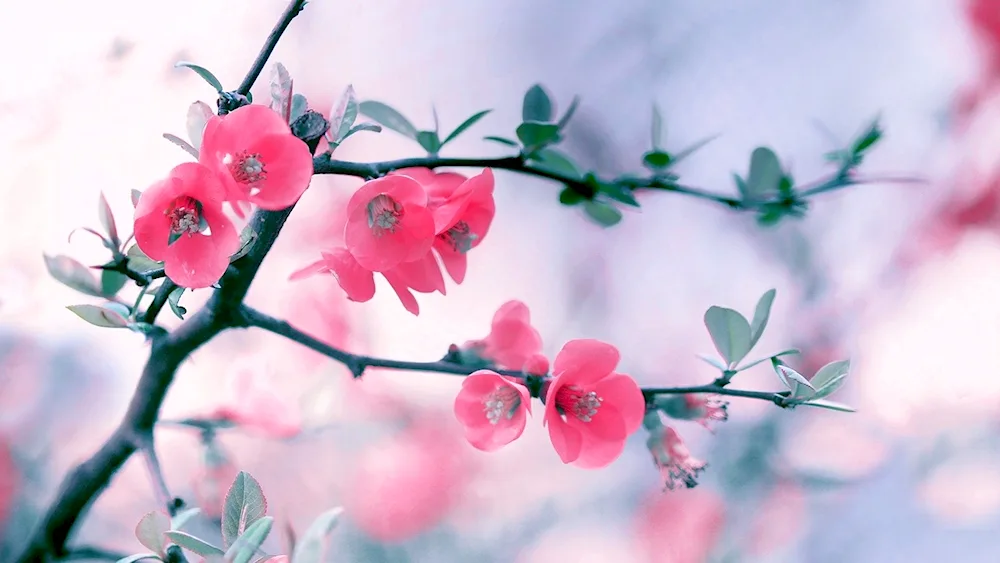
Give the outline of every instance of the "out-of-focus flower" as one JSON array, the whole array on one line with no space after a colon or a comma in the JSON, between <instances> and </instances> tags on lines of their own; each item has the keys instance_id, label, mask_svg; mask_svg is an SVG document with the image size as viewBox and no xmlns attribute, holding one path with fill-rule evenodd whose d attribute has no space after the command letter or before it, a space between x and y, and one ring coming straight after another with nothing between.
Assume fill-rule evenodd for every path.
<instances>
[{"instance_id":1,"label":"out-of-focus flower","mask_svg":"<svg viewBox=\"0 0 1000 563\"><path fill-rule=\"evenodd\" d=\"M520 437L525 429L527 417L530 413L531 398L527 388L514 380L506 378L490 370L478 370L464 379L461 390L456 398L454 409L455 415L464 426L466 439L476 448L483 451L494 451Z\"/></svg>"},{"instance_id":2,"label":"out-of-focus flower","mask_svg":"<svg viewBox=\"0 0 1000 563\"><path fill-rule=\"evenodd\" d=\"M707 467L707 463L692 456L689 450L678 434L672 427L666 425L650 428L650 435L647 439L647 445L653 457L654 462L661 473L665 489L673 490L679 483L690 489L697 485L697 475ZM655 411L649 416L660 416Z\"/></svg>"},{"instance_id":3,"label":"out-of-focus flower","mask_svg":"<svg viewBox=\"0 0 1000 563\"><path fill-rule=\"evenodd\" d=\"M5 522L11 512L19 486L20 480L20 475L14 460L10 446L4 437L0 434L0 529L2 529Z\"/></svg>"},{"instance_id":4,"label":"out-of-focus flower","mask_svg":"<svg viewBox=\"0 0 1000 563\"><path fill-rule=\"evenodd\" d=\"M641 426L645 410L645 400L639 387L631 377L615 372L620 355L614 346L596 340L582 339L569 341L558 354L554 362L553 377L545 394L545 421L553 445L561 460L585 468L596 468L605 466L617 459L623 450L627 437Z\"/></svg>"},{"instance_id":5,"label":"out-of-focus flower","mask_svg":"<svg viewBox=\"0 0 1000 563\"><path fill-rule=\"evenodd\" d=\"M231 461L230 456L212 439L205 447L202 465L193 477L192 485L196 503L206 517L213 519L221 518L226 494L239 473L239 468Z\"/></svg>"},{"instance_id":6,"label":"out-of-focus flower","mask_svg":"<svg viewBox=\"0 0 1000 563\"><path fill-rule=\"evenodd\" d=\"M436 418L430 419L422 418L390 439L371 444L356 459L356 465L344 502L345 515L369 536L379 541L394 542L406 540L439 524L462 496L471 474L464 457L462 443L447 430L452 426Z\"/></svg>"},{"instance_id":7,"label":"out-of-focus flower","mask_svg":"<svg viewBox=\"0 0 1000 563\"><path fill-rule=\"evenodd\" d=\"M298 435L302 430L301 416L296 406L283 401L274 393L273 386L263 378L261 373L251 368L243 368L232 371L229 382L231 400L225 405L219 407L209 418L230 421L244 428L272 438L289 438Z\"/></svg>"},{"instance_id":8,"label":"out-of-focus flower","mask_svg":"<svg viewBox=\"0 0 1000 563\"><path fill-rule=\"evenodd\" d=\"M723 501L713 492L703 489L695 489L673 494L657 493L649 496L641 505L634 518L634 528L639 544L646 553L646 561L653 563L702 563L709 560L709 556L720 537L725 519L725 507Z\"/></svg>"},{"instance_id":9,"label":"out-of-focus flower","mask_svg":"<svg viewBox=\"0 0 1000 563\"><path fill-rule=\"evenodd\" d=\"M799 484L790 480L783 480L776 483L761 505L757 507L755 516L750 528L749 537L746 547L748 554L755 556L765 556L788 545L796 540L801 532L805 529L808 516L805 493Z\"/></svg>"},{"instance_id":10,"label":"out-of-focus flower","mask_svg":"<svg viewBox=\"0 0 1000 563\"><path fill-rule=\"evenodd\" d=\"M656 399L655 404L668 416L675 419L696 421L707 429L711 429L710 424L716 422L722 422L728 420L728 402L721 400L717 397L705 394L684 394L680 395L661 396Z\"/></svg>"},{"instance_id":11,"label":"out-of-focus flower","mask_svg":"<svg viewBox=\"0 0 1000 563\"><path fill-rule=\"evenodd\" d=\"M517 370L522 369L528 359L542 351L542 340L540 334L530 323L530 311L522 301L512 300L502 305L494 315L490 332L485 338L468 342L462 347L475 353L484 359L494 362L500 367Z\"/></svg>"},{"instance_id":12,"label":"out-of-focus flower","mask_svg":"<svg viewBox=\"0 0 1000 563\"><path fill-rule=\"evenodd\" d=\"M307 188L312 177L313 167L312 157L306 144L292 134L287 123L271 109L262 105L246 105L221 117L217 116L210 119L205 128L198 160L218 173L226 189L226 200L236 203L246 201L266 210L281 210L293 205ZM233 208L239 213L239 206Z\"/></svg>"}]
</instances>

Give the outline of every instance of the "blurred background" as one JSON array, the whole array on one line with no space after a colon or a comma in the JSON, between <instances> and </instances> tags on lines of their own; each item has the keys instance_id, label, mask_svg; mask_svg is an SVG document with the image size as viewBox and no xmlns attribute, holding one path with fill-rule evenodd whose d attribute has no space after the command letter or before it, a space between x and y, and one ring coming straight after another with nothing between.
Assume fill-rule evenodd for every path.
<instances>
[{"instance_id":1,"label":"blurred background","mask_svg":"<svg viewBox=\"0 0 1000 563\"><path fill-rule=\"evenodd\" d=\"M860 409L856 415L803 409L782 411L763 401L735 400L714 434L690 421L675 425L695 456L710 464L696 488L665 493L640 430L617 462L599 471L562 465L536 413L522 438L494 454L479 453L466 443L450 409L461 382L453 376L370 370L361 382L318 355L259 331L226 332L184 363L161 413L166 421L207 415L256 393L253 424L208 435L164 422L157 431L157 446L170 492L204 510L189 530L213 539L212 513L237 469L247 470L261 482L278 525L265 547L272 553L287 552L286 527L299 534L324 509L346 506L328 558L338 562L829 562L1000 561L1000 384L994 356L1000 336L1000 17L999 0L852 0L848 1L738 0L717 3L638 0L381 1L316 0L293 22L271 60L283 62L312 107L326 114L345 87L396 107L420 128L432 127L432 103L446 131L482 108L495 110L443 152L447 156L500 156L506 152L483 135L513 136L525 89L541 81L564 111L576 93L583 99L562 148L604 176L641 170L654 100L665 115L666 149L676 151L710 135L721 135L677 168L685 183L734 196L733 171L745 175L752 149L771 146L801 183L830 172L821 155L846 144L879 113L887 133L859 171L865 176L915 176L924 184L877 183L821 195L804 218L761 229L752 216L674 194L646 194L620 225L604 230L556 200L560 186L508 173L497 173L497 214L490 234L470 257L468 277L445 296L418 295L422 314L411 317L382 280L374 301L351 304L331 277L288 283L289 274L339 242L342 206L360 180L316 177L251 289L248 303L348 350L400 359L436 360L453 344L485 336L496 308L512 298L526 302L551 358L568 339L593 336L622 350L621 370L650 386L704 384L717 375L694 354L714 352L701 317L711 304L750 313L759 295L773 287L778 291L768 330L754 352L760 356L797 346L789 365L808 375L830 360L852 358L851 378L836 398ZM0 562L14 558L67 470L93 452L119 422L149 350L140 335L88 326L64 307L90 301L47 275L41 254L68 254L88 265L108 260L97 239L71 229L97 226L97 196L105 193L125 235L131 232L130 189L144 189L187 156L160 135L184 135L186 108L197 99L213 104L213 90L175 61L191 60L210 68L229 89L240 81L285 4L283 0L68 1L0 5L0 51L6 53L0 100L0 384ZM127 554L143 550L132 534L141 515L158 507L143 463L132 458L83 521L73 542ZM352 137L337 157L368 162L422 154L415 143L389 131ZM766 364L737 376L734 387L776 391L781 385ZM181 304L193 311L208 297L205 290L185 293ZM171 327L181 322L166 311L159 319ZM254 92L266 100L266 74Z\"/></svg>"}]
</instances>

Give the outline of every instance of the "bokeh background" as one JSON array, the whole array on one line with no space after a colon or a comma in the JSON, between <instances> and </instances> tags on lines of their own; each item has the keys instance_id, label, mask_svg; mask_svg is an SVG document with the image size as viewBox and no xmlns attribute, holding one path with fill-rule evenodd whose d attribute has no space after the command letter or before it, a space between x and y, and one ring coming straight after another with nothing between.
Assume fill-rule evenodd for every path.
<instances>
[{"instance_id":1,"label":"bokeh background","mask_svg":"<svg viewBox=\"0 0 1000 563\"><path fill-rule=\"evenodd\" d=\"M271 335L252 330L223 334L184 363L162 411L166 421L208 414L241 398L236 389L250 378L261 397L258 427L219 431L209 442L196 431L163 423L155 436L170 491L210 513L238 467L260 480L280 525L266 546L272 554L286 551L285 526L301 534L315 515L335 505L347 508L328 560L340 562L551 561L758 562L1000 561L1000 381L996 366L1000 312L1000 0L735 0L724 2L553 0L313 1L292 25L275 52L313 108L325 112L349 83L361 97L395 105L420 128L431 127L433 103L446 130L480 109L496 110L445 151L445 155L498 156L504 152L481 136L509 135L519 121L521 96L536 81L545 84L563 111L575 93L583 100L563 148L603 175L637 170L647 145L652 101L662 107L670 151L722 134L678 168L686 183L733 195L732 172L745 173L754 146L770 145L802 182L824 174L823 153L846 143L879 113L887 134L862 168L863 175L919 176L923 184L876 183L820 196L805 219L762 230L751 216L673 194L651 194L614 229L602 229L556 201L557 185L508 173L497 174L497 216L487 240L471 255L468 279L444 296L419 295L421 316L408 315L384 283L369 304L348 303L331 277L288 283L288 275L337 242L341 205L360 181L317 177L252 287L248 303L351 351L411 360L437 360L451 344L485 336L494 310L510 298L527 302L551 356L570 338L595 337L617 344L624 370L646 386L701 384L716 376L695 354L713 352L701 315L715 303L749 313L759 295L773 286L779 294L758 355L796 346L804 352L790 364L807 374L830 360L851 357L854 369L838 398L860 408L857 414L778 409L763 401L735 400L715 435L690 422L675 425L695 455L710 463L697 488L665 493L640 431L613 465L592 472L561 465L537 417L519 441L489 455L466 445L450 408L461 381L451 376L373 370L355 382L343 368ZM173 62L190 59L208 67L230 88L240 80L284 5L280 0L61 1L0 4L0 52L5 53L0 91L0 524L0 561L12 559L67 470L95 450L119 421L149 350L140 336L81 323L64 306L89 301L47 277L41 254L69 254L90 265L107 259L95 238L66 235L77 226L97 227L97 194L105 193L124 233L130 232L130 189L143 189L187 156L160 134L184 135L184 115L195 99L212 103L212 89ZM131 533L141 514L158 508L143 463L133 458L89 512L74 541L124 553L142 550ZM420 155L419 146L389 131L349 139L337 156L366 161ZM735 387L778 390L778 379L763 365L737 377ZM304 428L284 439L268 431L268 420ZM208 297L196 290L181 301L191 311ZM200 518L191 529L212 538L210 518ZM266 100L266 75L255 91Z\"/></svg>"}]
</instances>

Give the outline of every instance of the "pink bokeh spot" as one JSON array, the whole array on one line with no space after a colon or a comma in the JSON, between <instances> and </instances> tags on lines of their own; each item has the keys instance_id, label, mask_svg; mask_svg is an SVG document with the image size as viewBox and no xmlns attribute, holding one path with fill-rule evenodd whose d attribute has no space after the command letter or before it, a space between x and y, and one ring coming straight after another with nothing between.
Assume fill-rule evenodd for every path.
<instances>
[{"instance_id":1,"label":"pink bokeh spot","mask_svg":"<svg viewBox=\"0 0 1000 563\"><path fill-rule=\"evenodd\" d=\"M662 563L702 563L708 560L711 553L721 537L725 521L725 506L723 500L713 492L701 488L674 494L664 494L657 492L648 496L636 512L634 519L634 530L638 544L648 557L646 561Z\"/></svg>"},{"instance_id":2,"label":"pink bokeh spot","mask_svg":"<svg viewBox=\"0 0 1000 563\"><path fill-rule=\"evenodd\" d=\"M610 345L596 340L583 339L568 342L558 354L554 363L553 376L545 396L545 424L548 428L553 446L563 462L586 468L598 468L608 465L620 456L628 436L640 427L645 411L645 400L639 387L631 377L614 372L619 356L617 349Z\"/></svg>"},{"instance_id":3,"label":"pink bokeh spot","mask_svg":"<svg viewBox=\"0 0 1000 563\"><path fill-rule=\"evenodd\" d=\"M264 380L260 374L250 368L233 371L228 382L231 398L228 403L219 408L208 418L213 418L231 421L246 429L264 436L274 438L288 438L296 436L302 432L302 418L296 407L279 398L274 392L272 384Z\"/></svg>"},{"instance_id":4,"label":"pink bokeh spot","mask_svg":"<svg viewBox=\"0 0 1000 563\"><path fill-rule=\"evenodd\" d=\"M513 441L522 435L526 425L527 417L530 412L531 399L527 388L490 370L479 370L465 378L454 405L455 416L464 426L466 438L473 447L486 452L494 451Z\"/></svg>"},{"instance_id":5,"label":"pink bokeh spot","mask_svg":"<svg viewBox=\"0 0 1000 563\"><path fill-rule=\"evenodd\" d=\"M225 185L228 201L235 202L247 201L263 209L275 211L284 209L295 203L309 186L313 169L312 156L306 144L293 135L284 120L268 107L261 105L248 105L239 108L222 117L214 117L207 124L204 132L199 161L217 172Z\"/></svg>"},{"instance_id":6,"label":"pink bokeh spot","mask_svg":"<svg viewBox=\"0 0 1000 563\"><path fill-rule=\"evenodd\" d=\"M494 315L491 325L491 331L484 339L467 342L464 347L476 349L483 358L495 362L499 367L517 370L522 369L529 358L541 352L542 340L540 335L530 322L530 313L527 306L523 302L512 300L502 305Z\"/></svg>"},{"instance_id":7,"label":"pink bokeh spot","mask_svg":"<svg viewBox=\"0 0 1000 563\"><path fill-rule=\"evenodd\" d=\"M427 207L427 194L419 183L407 176L390 175L366 183L351 198L347 206L347 223L345 227L345 243L350 252L361 266L372 271L384 272L397 266L401 263L421 259L431 249L434 238L434 221L431 212Z\"/></svg>"},{"instance_id":8,"label":"pink bokeh spot","mask_svg":"<svg viewBox=\"0 0 1000 563\"><path fill-rule=\"evenodd\" d=\"M159 181L143 192L135 208L134 230L136 243L145 254L155 260L163 261L166 275L179 286L193 289L208 287L219 281L228 267L230 256L239 249L239 237L233 225L222 211L224 189L216 176L205 166L189 162L174 167L166 179Z\"/></svg>"},{"instance_id":9,"label":"pink bokeh spot","mask_svg":"<svg viewBox=\"0 0 1000 563\"><path fill-rule=\"evenodd\" d=\"M0 529L3 529L3 525L13 509L15 498L20 482L19 472L14 460L10 447L4 438L0 435Z\"/></svg>"}]
</instances>

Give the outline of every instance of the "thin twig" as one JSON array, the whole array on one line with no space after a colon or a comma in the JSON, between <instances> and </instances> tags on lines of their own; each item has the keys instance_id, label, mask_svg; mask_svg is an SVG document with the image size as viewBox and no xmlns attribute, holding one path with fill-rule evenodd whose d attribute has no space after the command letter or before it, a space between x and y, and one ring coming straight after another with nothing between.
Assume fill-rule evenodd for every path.
<instances>
[{"instance_id":1,"label":"thin twig","mask_svg":"<svg viewBox=\"0 0 1000 563\"><path fill-rule=\"evenodd\" d=\"M152 302L143 317L143 321L150 324L155 323L156 318L164 306L168 301L170 295L178 286L170 279L166 278L156 293Z\"/></svg>"},{"instance_id":2,"label":"thin twig","mask_svg":"<svg viewBox=\"0 0 1000 563\"><path fill-rule=\"evenodd\" d=\"M270 56L289 24L305 6L307 0L292 0L270 33L250 69L235 92L245 96L253 86L266 64Z\"/></svg>"},{"instance_id":3,"label":"thin twig","mask_svg":"<svg viewBox=\"0 0 1000 563\"><path fill-rule=\"evenodd\" d=\"M178 507L175 501L175 497L169 492L155 448L153 434L151 433L137 440L142 444L141 449L142 453L153 487L159 505L165 508L170 516L175 516L177 512Z\"/></svg>"}]
</instances>

